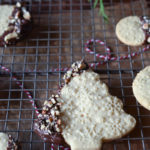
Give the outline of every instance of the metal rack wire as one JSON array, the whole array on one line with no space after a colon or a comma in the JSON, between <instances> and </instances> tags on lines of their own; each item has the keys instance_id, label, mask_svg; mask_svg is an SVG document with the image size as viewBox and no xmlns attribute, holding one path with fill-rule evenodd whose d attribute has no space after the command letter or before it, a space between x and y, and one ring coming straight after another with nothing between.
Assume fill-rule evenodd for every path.
<instances>
[{"instance_id":1,"label":"metal rack wire","mask_svg":"<svg viewBox=\"0 0 150 150\"><path fill-rule=\"evenodd\" d=\"M68 67L73 62L84 57L87 62L95 62L100 61L94 55L92 56L85 52L84 43L91 38L95 39L99 38L112 48L112 55L120 56L134 52L143 48L141 47L132 48L119 42L115 35L115 25L120 18L130 15L147 15L149 10L150 2L142 0L108 0L104 1L106 13L109 15L109 23L105 22L102 17L98 15L98 8L93 9L93 1L83 0L24 0L25 4L32 13L34 24L33 30L27 38L16 45L5 48L0 48L0 63L5 66L11 69L11 73L7 74L1 71L0 74L0 80L1 84L0 89L0 131L4 131L12 134L20 143L23 150L46 150L50 149L50 144L44 142L33 132L33 125L35 118L35 113L23 91L23 89L18 88L12 78L13 75L16 75L25 88L32 93L33 98L38 105L40 109L44 100L49 98L50 94L55 92L62 81L62 77L64 72L60 71L55 72L51 71L52 68L56 68ZM111 93L117 96L123 100L125 110L136 118L137 122L136 129L127 136L109 143L105 143L102 150L150 150L150 113L137 103L133 95L131 85L136 73L147 65L150 65L150 52L145 52L135 58L131 58L127 60L122 60L113 62L109 61L104 65L99 67L95 67L95 70L101 74L101 79L108 84ZM104 47L99 47L95 42L92 49L96 52L100 52L106 54ZM0 0L1 4L13 4L17 1L11 0Z\"/></svg>"}]
</instances>

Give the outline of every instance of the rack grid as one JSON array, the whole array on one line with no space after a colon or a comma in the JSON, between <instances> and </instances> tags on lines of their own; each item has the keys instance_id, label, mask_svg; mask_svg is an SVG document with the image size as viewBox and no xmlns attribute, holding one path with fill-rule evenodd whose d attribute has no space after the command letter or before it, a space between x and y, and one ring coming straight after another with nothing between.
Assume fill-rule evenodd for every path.
<instances>
[{"instance_id":1,"label":"rack grid","mask_svg":"<svg viewBox=\"0 0 150 150\"><path fill-rule=\"evenodd\" d=\"M50 150L50 143L45 143L33 132L33 124L36 117L34 110L28 100L22 89L18 88L12 78L15 74L19 80L23 85L32 95L40 110L44 101L49 98L52 93L56 93L58 87L62 82L63 71L52 71L51 68L59 68L68 67L75 61L83 58L89 63L103 61L98 59L97 59L95 55L91 55L85 52L85 42L90 39L100 39L106 43L112 50L111 54L115 56L122 56L137 51L141 51L142 47L134 47L127 46L118 41L115 35L115 25L121 18L130 15L136 15L140 16L149 14L150 2L145 0L104 0L105 10L109 18L109 23L105 22L103 18L98 14L99 8L93 8L94 1L82 0L25 0L23 1L27 8L31 11L34 23L32 32L24 40L19 42L14 46L10 46L6 48L0 47L0 64L11 69L10 75L2 71L0 73L0 80L1 84L0 89L0 131L12 134L20 143L23 150ZM119 97L123 101L125 111L136 117L137 123L136 128L127 136L111 142L103 144L103 150L150 150L150 112L137 103L132 92L132 82L135 76L141 69L150 64L150 52L148 51L134 58L126 59L128 60L109 61L104 65L93 69L100 74L101 78L109 87L111 93ZM93 43L92 47L95 53L96 51L106 55L105 46L101 47L95 43ZM16 0L0 0L0 4L15 4Z\"/></svg>"}]
</instances>

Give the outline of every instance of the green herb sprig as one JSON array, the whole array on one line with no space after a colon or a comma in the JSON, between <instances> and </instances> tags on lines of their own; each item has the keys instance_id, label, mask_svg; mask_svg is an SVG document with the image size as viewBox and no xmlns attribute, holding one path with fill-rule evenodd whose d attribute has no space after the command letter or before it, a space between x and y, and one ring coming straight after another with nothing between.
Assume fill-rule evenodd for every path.
<instances>
[{"instance_id":1,"label":"green herb sprig","mask_svg":"<svg viewBox=\"0 0 150 150\"><path fill-rule=\"evenodd\" d=\"M108 17L106 13L105 12L104 7L103 0L95 0L94 3L93 7L96 8L96 7L99 1L99 14L101 14L105 21L108 22ZM92 0L89 0L90 3Z\"/></svg>"}]
</instances>

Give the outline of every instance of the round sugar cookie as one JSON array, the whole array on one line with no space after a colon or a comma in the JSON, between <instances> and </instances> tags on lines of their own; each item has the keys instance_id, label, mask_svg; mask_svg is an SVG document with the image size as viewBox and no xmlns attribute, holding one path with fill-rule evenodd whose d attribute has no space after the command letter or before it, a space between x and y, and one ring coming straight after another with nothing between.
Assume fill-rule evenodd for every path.
<instances>
[{"instance_id":1,"label":"round sugar cookie","mask_svg":"<svg viewBox=\"0 0 150 150\"><path fill-rule=\"evenodd\" d=\"M150 66L147 66L147 67L140 71L136 76L133 82L133 85L132 86L134 95L139 103L144 107L149 110L150 110Z\"/></svg>"},{"instance_id":2,"label":"round sugar cookie","mask_svg":"<svg viewBox=\"0 0 150 150\"><path fill-rule=\"evenodd\" d=\"M145 42L146 38L146 36L145 32L142 27L144 22L142 21L140 17L136 16L129 16L127 17L126 17L122 19L117 23L116 28L116 34L119 40L125 44L128 45L133 46L137 46L141 45Z\"/></svg>"}]
</instances>

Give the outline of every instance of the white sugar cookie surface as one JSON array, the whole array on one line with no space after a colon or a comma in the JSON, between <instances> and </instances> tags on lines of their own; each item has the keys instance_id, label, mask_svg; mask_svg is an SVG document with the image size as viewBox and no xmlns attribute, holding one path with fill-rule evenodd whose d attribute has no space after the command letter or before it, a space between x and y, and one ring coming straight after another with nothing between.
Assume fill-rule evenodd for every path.
<instances>
[{"instance_id":1,"label":"white sugar cookie surface","mask_svg":"<svg viewBox=\"0 0 150 150\"><path fill-rule=\"evenodd\" d=\"M134 95L139 103L147 109L150 110L150 66L147 66L147 67L140 71L136 76L133 82L133 85L132 86Z\"/></svg>"},{"instance_id":2,"label":"white sugar cookie surface","mask_svg":"<svg viewBox=\"0 0 150 150\"><path fill-rule=\"evenodd\" d=\"M7 150L9 137L8 136L8 135L4 133L0 133L0 150Z\"/></svg>"},{"instance_id":3,"label":"white sugar cookie surface","mask_svg":"<svg viewBox=\"0 0 150 150\"><path fill-rule=\"evenodd\" d=\"M9 17L12 16L12 13L14 9L14 6L4 5L0 5L0 37L4 32L4 31L8 30L10 21Z\"/></svg>"},{"instance_id":4,"label":"white sugar cookie surface","mask_svg":"<svg viewBox=\"0 0 150 150\"><path fill-rule=\"evenodd\" d=\"M109 94L107 86L103 82L99 80L100 76L89 69L88 71L83 71L83 73L72 78L71 81L62 88L60 96L60 100L62 103L61 110L62 130L62 134L66 142L70 145L72 150L100 150L103 141L111 140L119 138L128 133L135 127L136 121L132 116L124 112L122 102L118 98L113 96Z\"/></svg>"},{"instance_id":5,"label":"white sugar cookie surface","mask_svg":"<svg viewBox=\"0 0 150 150\"><path fill-rule=\"evenodd\" d=\"M146 37L144 32L142 28L141 22L139 17L135 16L130 16L126 17L122 19L117 23L116 28L116 34L119 40L125 44L133 46L138 46L143 44L144 42Z\"/></svg>"}]
</instances>

